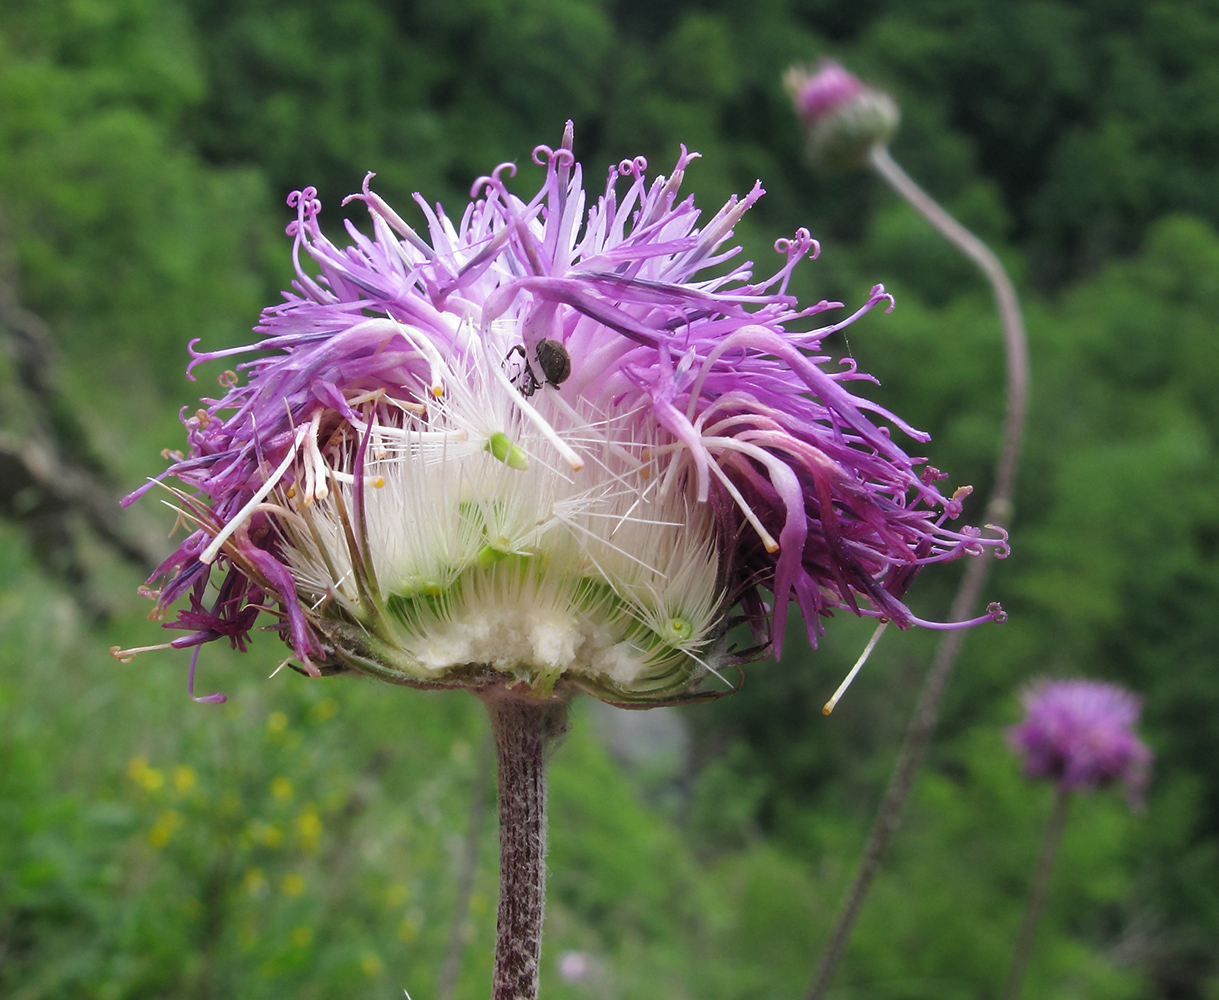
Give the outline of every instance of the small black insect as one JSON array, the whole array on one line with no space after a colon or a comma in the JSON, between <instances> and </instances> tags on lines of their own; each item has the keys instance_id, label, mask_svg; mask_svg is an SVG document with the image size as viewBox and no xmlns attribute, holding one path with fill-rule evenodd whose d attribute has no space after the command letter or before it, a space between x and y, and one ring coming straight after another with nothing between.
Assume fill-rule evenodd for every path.
<instances>
[{"instance_id":1,"label":"small black insect","mask_svg":"<svg viewBox=\"0 0 1219 1000\"><path fill-rule=\"evenodd\" d=\"M549 339L543 339L538 343L537 352L537 359L547 383L558 386L563 383L571 374L571 358L562 343Z\"/></svg>"},{"instance_id":2,"label":"small black insect","mask_svg":"<svg viewBox=\"0 0 1219 1000\"><path fill-rule=\"evenodd\" d=\"M517 345L511 349L505 361L514 354L518 354L525 359L524 367L512 378L512 382L525 397L531 396L544 384L561 385L571 374L571 358L562 343L551 339L542 339L537 345L537 363L542 372L543 378L539 379L528 359L527 351L524 345Z\"/></svg>"}]
</instances>

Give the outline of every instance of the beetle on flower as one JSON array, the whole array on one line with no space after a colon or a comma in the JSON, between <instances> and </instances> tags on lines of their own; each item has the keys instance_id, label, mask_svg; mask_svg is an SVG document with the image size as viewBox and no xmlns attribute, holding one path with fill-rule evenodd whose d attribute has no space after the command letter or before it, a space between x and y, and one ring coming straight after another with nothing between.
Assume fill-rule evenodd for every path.
<instances>
[{"instance_id":1,"label":"beetle on flower","mask_svg":"<svg viewBox=\"0 0 1219 1000\"><path fill-rule=\"evenodd\" d=\"M259 614L272 615L300 670L311 675L356 671L415 686L508 686L546 697L561 683L625 705L663 703L767 648L779 655L789 603L796 602L814 645L826 618L842 608L907 627L925 624L902 601L913 577L925 564L1007 549L1003 532L952 526L968 488L945 497L935 485L942 475L898 446L892 429L921 444L928 437L847 386L868 377L821 354L824 339L891 297L878 284L857 312L833 324L802 330L837 302L800 308L786 290L794 266L819 248L804 229L774 245L785 259L776 273L758 282L726 243L763 188L732 199L702 227L692 198L677 194L696 155L683 149L671 175L647 182L642 157L612 167L604 193L588 207L569 125L560 148L534 150L546 180L529 202L508 192L506 164L475 183L473 199L456 222L418 197L429 238L415 231L366 184L356 196L371 215L371 237L347 222L348 247L323 236L313 188L291 195L296 278L283 303L265 311L251 346L192 354L195 364L256 352L222 377L225 394L184 417L190 452L169 466L182 516L195 529L149 580L162 611L185 595L190 605L165 626L188 631L169 645L191 648L224 636L241 646ZM724 635L735 619L748 623L755 641L750 650L728 651ZM980 621L1002 617L996 605Z\"/></svg>"},{"instance_id":2,"label":"beetle on flower","mask_svg":"<svg viewBox=\"0 0 1219 1000\"><path fill-rule=\"evenodd\" d=\"M224 637L241 649L258 617L268 613L304 674L363 673L404 685L471 688L488 705L498 760L501 877L493 1000L536 999L544 901L545 746L562 727L566 701L578 689L631 708L720 695L724 670L781 644L789 603L796 602L814 645L826 618L842 608L906 628L920 623L902 599L922 565L1007 549L1003 532L953 526L967 488L945 497L935 485L942 475L893 441L894 429L921 444L927 437L846 385L868 377L821 354L822 340L890 297L879 284L856 313L832 325L803 330L836 302L801 308L786 290L793 268L818 247L805 230L774 244L785 260L776 273L759 282L726 242L763 189L731 200L702 227L692 198L677 195L695 155L683 149L672 174L647 182L642 158L612 167L603 195L588 207L569 123L559 149L536 148L545 182L528 203L508 191L505 164L479 181L458 222L416 197L428 225L425 240L366 184L357 196L372 216L371 237L348 222L349 246L339 248L321 232L314 189L291 194L296 279L282 304L265 311L253 345L194 354L192 364L254 353L220 378L226 394L184 417L190 447L159 478L173 476L180 515L194 529L149 580L160 613L185 596L188 603L166 627L186 631L166 646L192 648L190 692L201 645ZM750 649L730 650L727 632L737 620L753 629ZM1003 616L996 604L980 619L937 627L962 627Z\"/></svg>"}]
</instances>

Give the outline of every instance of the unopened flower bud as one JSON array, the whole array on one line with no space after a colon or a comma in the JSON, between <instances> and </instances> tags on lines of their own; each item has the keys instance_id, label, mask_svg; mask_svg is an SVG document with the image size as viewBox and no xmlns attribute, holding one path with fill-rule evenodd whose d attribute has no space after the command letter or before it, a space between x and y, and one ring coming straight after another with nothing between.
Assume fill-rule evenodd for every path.
<instances>
[{"instance_id":1,"label":"unopened flower bud","mask_svg":"<svg viewBox=\"0 0 1219 1000\"><path fill-rule=\"evenodd\" d=\"M834 61L822 58L815 69L795 65L786 72L784 82L807 133L807 149L810 159L819 166L829 169L850 169L863 166L874 147L888 144L900 122L900 112L895 101L887 94L865 84Z\"/></svg>"}]
</instances>

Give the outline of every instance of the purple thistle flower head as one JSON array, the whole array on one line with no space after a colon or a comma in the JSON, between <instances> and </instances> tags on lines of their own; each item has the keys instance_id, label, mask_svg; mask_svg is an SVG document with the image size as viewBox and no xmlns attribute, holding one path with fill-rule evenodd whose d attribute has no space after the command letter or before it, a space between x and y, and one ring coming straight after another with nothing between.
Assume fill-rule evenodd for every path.
<instances>
[{"instance_id":1,"label":"purple thistle flower head","mask_svg":"<svg viewBox=\"0 0 1219 1000\"><path fill-rule=\"evenodd\" d=\"M808 155L815 164L831 169L849 169L863 166L875 145L888 145L900 121L900 111L890 95L865 84L835 61L823 57L814 68L793 65L786 73L784 82L797 113L806 130Z\"/></svg>"},{"instance_id":2,"label":"purple thistle flower head","mask_svg":"<svg viewBox=\"0 0 1219 1000\"><path fill-rule=\"evenodd\" d=\"M802 121L811 127L817 125L852 101L866 93L868 89L861 80L834 60L822 59L813 72L800 67L792 67L787 73L787 81L795 107Z\"/></svg>"},{"instance_id":3,"label":"purple thistle flower head","mask_svg":"<svg viewBox=\"0 0 1219 1000\"><path fill-rule=\"evenodd\" d=\"M173 491L192 532L149 580L161 611L186 595L191 606L164 626L189 632L172 645L193 647L221 637L242 645L256 615L268 614L305 674L356 671L415 686L519 685L542 697L559 685L582 688L614 703L652 704L683 696L703 679L772 647L777 657L790 601L800 607L812 642L839 608L909 627L920 623L901 599L922 565L1007 549L1003 533L951 527L967 489L946 497L935 486L941 474L901 450L893 431L921 443L928 437L848 387L868 377L822 354L822 340L890 297L879 284L853 316L818 328L814 318L840 304L823 301L803 310L785 290L793 268L818 247L805 230L775 244L782 261L776 273L758 281L728 242L738 221L763 193L759 185L706 221L680 187L695 156L683 149L671 174L647 181L642 158L611 167L605 189L589 205L568 124L561 147L534 150L545 180L528 202L508 192L506 164L476 182L471 201L456 219L415 196L428 226L425 239L368 186L352 198L371 214L371 236L347 222L347 246L323 235L312 188L290 196L297 277L282 304L266 310L249 347L192 354L192 363L250 355L220 378L225 393L182 415L190 448L164 471L184 486ZM752 627L754 647L730 653L724 635L739 620Z\"/></svg>"},{"instance_id":4,"label":"purple thistle flower head","mask_svg":"<svg viewBox=\"0 0 1219 1000\"><path fill-rule=\"evenodd\" d=\"M1138 697L1120 687L1100 682L1080 680L1044 681L1034 685L1022 695L1026 712L1024 720L1007 731L1010 744L1023 758L1026 775L1051 780L1068 790L1091 790L1120 781L1125 783L1132 806L1140 804L1145 790L1153 754L1134 731L1141 707Z\"/></svg>"}]
</instances>

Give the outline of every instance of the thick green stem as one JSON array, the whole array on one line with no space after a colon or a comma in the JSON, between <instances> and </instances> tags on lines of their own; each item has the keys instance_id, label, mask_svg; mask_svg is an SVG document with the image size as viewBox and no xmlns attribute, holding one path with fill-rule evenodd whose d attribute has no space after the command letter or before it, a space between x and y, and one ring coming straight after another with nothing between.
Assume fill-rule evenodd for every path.
<instances>
[{"instance_id":1,"label":"thick green stem","mask_svg":"<svg viewBox=\"0 0 1219 1000\"><path fill-rule=\"evenodd\" d=\"M500 828L500 891L492 1000L537 1000L545 887L546 814L545 751L550 738L560 730L566 705L517 695L500 688L482 695L490 713L498 766L498 801Z\"/></svg>"}]
</instances>

